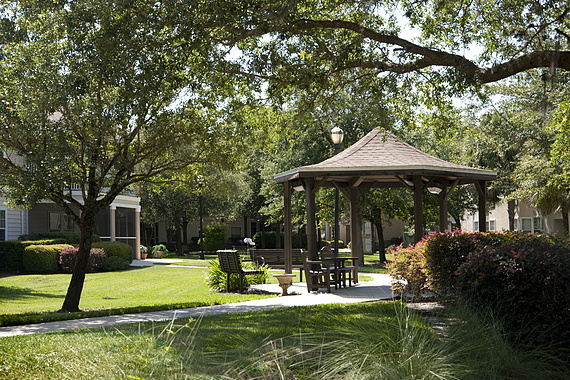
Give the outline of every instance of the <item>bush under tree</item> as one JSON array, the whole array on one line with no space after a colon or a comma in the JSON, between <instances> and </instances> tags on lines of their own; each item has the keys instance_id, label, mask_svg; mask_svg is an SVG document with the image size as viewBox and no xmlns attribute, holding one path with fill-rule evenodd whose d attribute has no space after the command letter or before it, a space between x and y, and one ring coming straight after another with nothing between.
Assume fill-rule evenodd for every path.
<instances>
[{"instance_id":1,"label":"bush under tree","mask_svg":"<svg viewBox=\"0 0 570 380\"><path fill-rule=\"evenodd\" d=\"M394 290L404 290L412 293L419 290L423 282L425 289L435 292L448 301L464 303L477 310L489 310L489 316L500 319L505 333L511 340L533 345L551 346L570 349L570 250L568 240L549 235L541 235L518 232L483 233L476 232L470 233L458 231L430 235L417 245L394 251L394 261L390 266L390 272L396 282L403 281L407 285L396 285Z\"/></svg>"},{"instance_id":2,"label":"bush under tree","mask_svg":"<svg viewBox=\"0 0 570 380\"><path fill-rule=\"evenodd\" d=\"M90 253L87 270L90 273L102 270L107 260L107 255L104 249L98 248L92 248ZM62 272L67 273L72 273L77 259L78 248L71 248L60 251L59 262Z\"/></svg>"},{"instance_id":3,"label":"bush under tree","mask_svg":"<svg viewBox=\"0 0 570 380\"><path fill-rule=\"evenodd\" d=\"M214 222L204 227L204 250L208 252L215 252L220 249L223 249L226 238L226 233L227 227L224 223L220 222Z\"/></svg>"}]
</instances>

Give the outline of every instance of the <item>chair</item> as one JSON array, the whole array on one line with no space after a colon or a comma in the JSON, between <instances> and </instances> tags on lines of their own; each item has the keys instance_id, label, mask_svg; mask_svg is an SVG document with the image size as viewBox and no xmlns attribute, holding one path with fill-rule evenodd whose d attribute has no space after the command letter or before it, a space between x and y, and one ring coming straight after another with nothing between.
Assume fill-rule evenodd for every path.
<instances>
[{"instance_id":1,"label":"chair","mask_svg":"<svg viewBox=\"0 0 570 380\"><path fill-rule=\"evenodd\" d=\"M345 276L346 272L341 270L341 265L342 261L337 258L329 247L325 246L320 250L320 259L325 262L328 267L328 272L330 273L331 281L334 285L336 290L340 287L346 287L346 278Z\"/></svg>"},{"instance_id":2,"label":"chair","mask_svg":"<svg viewBox=\"0 0 570 380\"><path fill-rule=\"evenodd\" d=\"M314 291L322 287L326 287L329 294L331 291L331 277L329 268L328 264L324 263L320 260L305 260L305 275L307 283L307 288L309 292Z\"/></svg>"},{"instance_id":3,"label":"chair","mask_svg":"<svg viewBox=\"0 0 570 380\"><path fill-rule=\"evenodd\" d=\"M230 278L231 274L238 274L240 278L240 283L239 290L241 294L243 291L243 278L247 275L251 275L264 274L264 271L260 270L246 270L242 268L241 262L239 254L236 250L218 250L217 252L221 270L227 274L227 285L226 289L229 293L230 287Z\"/></svg>"}]
</instances>

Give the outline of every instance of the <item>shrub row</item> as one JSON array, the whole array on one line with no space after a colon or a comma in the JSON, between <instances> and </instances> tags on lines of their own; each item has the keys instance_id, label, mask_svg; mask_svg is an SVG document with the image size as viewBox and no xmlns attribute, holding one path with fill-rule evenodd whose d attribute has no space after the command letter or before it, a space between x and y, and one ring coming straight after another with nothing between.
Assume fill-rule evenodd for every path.
<instances>
[{"instance_id":1,"label":"shrub row","mask_svg":"<svg viewBox=\"0 0 570 380\"><path fill-rule=\"evenodd\" d=\"M37 232L25 235L19 236L18 240L23 241L33 241L51 239L56 239L62 241L62 244L67 244L76 245L80 243L80 239L81 235L80 232L70 231L54 231L50 232ZM93 233L92 242L100 242L101 240L99 236Z\"/></svg>"},{"instance_id":2,"label":"shrub row","mask_svg":"<svg viewBox=\"0 0 570 380\"><path fill-rule=\"evenodd\" d=\"M31 245L41 245L62 244L66 243L59 239L51 239L53 240L30 241L0 241L0 270L16 272L22 272L25 270L23 257L25 248Z\"/></svg>"},{"instance_id":3,"label":"shrub row","mask_svg":"<svg viewBox=\"0 0 570 380\"><path fill-rule=\"evenodd\" d=\"M64 244L60 244L56 245L31 245L26 247L23 256L25 273L46 274L58 273L59 269L59 260L60 252L67 249L73 248L73 246Z\"/></svg>"},{"instance_id":4,"label":"shrub row","mask_svg":"<svg viewBox=\"0 0 570 380\"><path fill-rule=\"evenodd\" d=\"M484 233L466 233L458 231L430 235L415 246L396 249L393 253L394 260L389 266L394 289L399 292L417 295L423 290L430 290L450 300L463 301L478 309L490 309L494 316L501 318L506 334L514 340L522 340L531 344L555 345L570 348L570 252L568 240L548 235L537 235L518 232Z\"/></svg>"},{"instance_id":5,"label":"shrub row","mask_svg":"<svg viewBox=\"0 0 570 380\"><path fill-rule=\"evenodd\" d=\"M486 247L468 257L458 268L455 275L457 279L456 290L458 295L477 308L490 307L496 315L502 318L506 332L512 340L522 340L530 344L563 346L570 349L570 250L545 240L533 239L523 239L519 241L510 241L499 247Z\"/></svg>"},{"instance_id":6,"label":"shrub row","mask_svg":"<svg viewBox=\"0 0 570 380\"><path fill-rule=\"evenodd\" d=\"M274 231L266 231L265 234L265 249L273 249L277 248L277 233ZM307 248L307 235L302 233L302 247L299 247L298 233L293 231L292 236L292 248ZM262 232L257 232L253 237L256 248L262 248ZM284 246L284 234L280 232L280 247L283 248Z\"/></svg>"},{"instance_id":7,"label":"shrub row","mask_svg":"<svg viewBox=\"0 0 570 380\"><path fill-rule=\"evenodd\" d=\"M92 244L92 248L99 248L104 249L106 253L109 258L113 257L117 257L125 261L129 264L132 262L132 247L126 244L119 242L100 242Z\"/></svg>"},{"instance_id":8,"label":"shrub row","mask_svg":"<svg viewBox=\"0 0 570 380\"><path fill-rule=\"evenodd\" d=\"M7 256L13 260L8 262L10 270L28 273L46 274L51 273L71 273L74 267L78 249L69 244L41 244L44 243L51 243L51 241L20 242L18 241L9 241L5 242L0 242L0 252L7 252ZM132 249L129 245L118 242L101 242L99 243L94 243L91 250L88 268L88 272L103 270L107 271L122 270L128 268L132 260ZM18 262L14 262L15 257Z\"/></svg>"}]
</instances>

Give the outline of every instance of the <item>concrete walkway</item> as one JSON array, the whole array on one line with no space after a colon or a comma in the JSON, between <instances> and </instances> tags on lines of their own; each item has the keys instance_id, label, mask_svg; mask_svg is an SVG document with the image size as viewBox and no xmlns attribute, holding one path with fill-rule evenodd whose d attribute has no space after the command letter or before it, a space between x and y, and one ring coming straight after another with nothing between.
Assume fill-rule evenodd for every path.
<instances>
[{"instance_id":1,"label":"concrete walkway","mask_svg":"<svg viewBox=\"0 0 570 380\"><path fill-rule=\"evenodd\" d=\"M117 325L121 324L168 320L213 315L225 313L248 312L276 308L336 303L353 303L392 299L392 292L390 286L390 277L386 274L379 274L363 273L363 275L373 277L373 281L361 282L345 289L332 290L329 294L323 289L319 292L308 293L306 283L295 283L287 290L290 295L226 304L184 309L112 316L88 318L75 320L52 322L28 325L0 327L0 337L72 330L77 329ZM251 287L278 294L283 292L277 284L264 284ZM153 265L148 262L144 265Z\"/></svg>"}]
</instances>

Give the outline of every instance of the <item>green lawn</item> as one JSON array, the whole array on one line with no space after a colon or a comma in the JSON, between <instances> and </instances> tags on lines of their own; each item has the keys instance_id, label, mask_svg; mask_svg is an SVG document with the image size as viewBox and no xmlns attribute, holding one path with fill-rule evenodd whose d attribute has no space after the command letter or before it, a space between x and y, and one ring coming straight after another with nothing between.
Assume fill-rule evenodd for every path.
<instances>
[{"instance_id":1,"label":"green lawn","mask_svg":"<svg viewBox=\"0 0 570 380\"><path fill-rule=\"evenodd\" d=\"M105 310L112 314L120 314L126 312L153 310L162 310L174 308L219 304L255 299L262 297L258 295L246 295L209 292L205 282L207 268L182 268L154 266L138 269L116 272L93 273L87 274L79 308L86 311ZM19 314L53 312L61 307L68 287L71 275L57 274L55 275L23 275L0 278L0 325L8 324L11 316ZM61 314L53 315L45 320L65 318Z\"/></svg>"},{"instance_id":2,"label":"green lawn","mask_svg":"<svg viewBox=\"0 0 570 380\"><path fill-rule=\"evenodd\" d=\"M79 331L0 338L0 379L238 379L281 379L294 380L345 379L364 380L419 379L426 380L459 379L464 380L567 379L567 372L563 364L546 351L530 347L518 347L505 341L497 327L480 324L474 313L454 312L439 316L446 326L441 330L433 330L422 318L399 303L379 302L347 305L322 305L210 316L197 319L184 319L167 322L135 324Z\"/></svg>"},{"instance_id":3,"label":"green lawn","mask_svg":"<svg viewBox=\"0 0 570 380\"><path fill-rule=\"evenodd\" d=\"M46 275L22 275L0 278L0 326L7 325L105 315L201 306L243 301L262 297L258 295L244 295L209 292L205 282L207 268L211 260L215 259L216 255L206 255L206 260L200 260L195 255L188 257L168 256L169 259L183 260L182 262L125 271L87 274L79 308L85 312L66 315L54 313L62 306L71 275L66 274ZM364 267L359 267L359 272L387 272L381 267L368 264ZM359 281L370 281L371 277L364 275L359 276ZM300 281L298 269L292 271L296 276L293 281ZM278 283L274 277L269 276L268 283ZM270 270L272 274L283 273L283 270ZM172 267L178 265L184 267Z\"/></svg>"}]
</instances>

